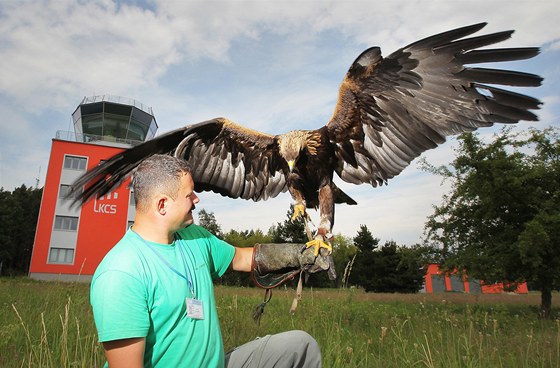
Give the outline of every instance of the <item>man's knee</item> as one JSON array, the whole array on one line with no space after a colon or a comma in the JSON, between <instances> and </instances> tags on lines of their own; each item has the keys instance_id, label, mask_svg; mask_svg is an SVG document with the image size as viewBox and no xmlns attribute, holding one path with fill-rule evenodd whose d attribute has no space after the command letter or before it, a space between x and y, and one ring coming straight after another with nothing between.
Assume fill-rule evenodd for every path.
<instances>
[{"instance_id":1,"label":"man's knee","mask_svg":"<svg viewBox=\"0 0 560 368\"><path fill-rule=\"evenodd\" d=\"M283 347L286 353L292 353L297 366L312 367L321 367L321 355L320 348L316 340L311 335L304 331L298 330L293 330L291 331L287 331L276 335L280 340L279 342Z\"/></svg>"},{"instance_id":2,"label":"man's knee","mask_svg":"<svg viewBox=\"0 0 560 368\"><path fill-rule=\"evenodd\" d=\"M292 368L296 367L315 368L320 368L322 363L321 355L319 346L315 339L306 332L298 330L293 330L272 335L268 335L245 344L237 348L226 356L226 367L240 367L252 366L264 368Z\"/></svg>"},{"instance_id":3,"label":"man's knee","mask_svg":"<svg viewBox=\"0 0 560 368\"><path fill-rule=\"evenodd\" d=\"M287 341L289 341L294 345L305 347L315 350L319 350L319 346L316 340L308 333L304 331L300 330L294 330L290 331L284 332L286 335Z\"/></svg>"}]
</instances>

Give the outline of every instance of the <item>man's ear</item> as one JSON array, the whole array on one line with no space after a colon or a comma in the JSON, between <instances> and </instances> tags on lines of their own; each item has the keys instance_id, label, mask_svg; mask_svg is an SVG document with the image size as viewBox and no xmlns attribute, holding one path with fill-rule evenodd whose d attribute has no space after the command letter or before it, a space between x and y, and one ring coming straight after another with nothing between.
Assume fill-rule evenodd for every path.
<instances>
[{"instance_id":1,"label":"man's ear","mask_svg":"<svg viewBox=\"0 0 560 368\"><path fill-rule=\"evenodd\" d=\"M160 215L165 215L167 210L167 202L168 198L164 196L161 197L157 199L157 210Z\"/></svg>"}]
</instances>

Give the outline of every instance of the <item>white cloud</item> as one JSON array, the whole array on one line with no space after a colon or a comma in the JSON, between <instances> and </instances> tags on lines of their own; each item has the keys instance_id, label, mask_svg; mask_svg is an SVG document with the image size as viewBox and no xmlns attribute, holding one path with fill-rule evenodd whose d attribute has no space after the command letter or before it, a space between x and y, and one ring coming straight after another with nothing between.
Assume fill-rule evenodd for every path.
<instances>
[{"instance_id":1,"label":"white cloud","mask_svg":"<svg viewBox=\"0 0 560 368\"><path fill-rule=\"evenodd\" d=\"M520 31L515 36L518 43L544 44L559 36L550 31L555 24L547 1L538 1L528 9L525 3L517 2L479 2L395 2L366 3L362 2L185 2L155 2L155 12L128 5L116 5L110 1L85 2L65 1L29 2L5 2L0 32L2 36L0 56L4 62L0 72L0 92L27 102L25 107L35 109L47 106L67 106L64 102L70 96L109 92L116 94L153 86L170 65L187 60L207 59L228 62L232 45L240 39L248 39L258 43L266 33L289 37L294 43L293 53L297 48L315 40L319 33L332 30L346 34L350 41L370 45L377 44L383 46L386 54L422 36L481 19L481 7L490 9L482 14L483 18L496 20L487 28L494 30L515 27ZM512 15L523 11L525 16L521 19ZM499 7L499 11L492 11L492 7Z\"/></svg>"},{"instance_id":2,"label":"white cloud","mask_svg":"<svg viewBox=\"0 0 560 368\"><path fill-rule=\"evenodd\" d=\"M0 32L3 36L0 58L6 61L0 71L0 93L25 102L25 108L35 110L65 106L67 98L98 92L104 93L108 90L117 94L128 89L149 86L176 58L173 33L162 24L151 12L128 6L118 7L110 2L92 2L78 3L70 1L55 1L51 2L7 2Z\"/></svg>"}]
</instances>

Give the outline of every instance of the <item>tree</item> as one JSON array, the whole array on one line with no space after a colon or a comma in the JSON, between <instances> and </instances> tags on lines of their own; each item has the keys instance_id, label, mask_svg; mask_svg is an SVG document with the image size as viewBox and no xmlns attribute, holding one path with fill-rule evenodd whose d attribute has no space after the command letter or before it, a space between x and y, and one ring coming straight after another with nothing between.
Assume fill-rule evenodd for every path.
<instances>
[{"instance_id":1,"label":"tree","mask_svg":"<svg viewBox=\"0 0 560 368\"><path fill-rule=\"evenodd\" d=\"M306 243L308 239L303 222L303 221L299 218L292 222L293 206L292 204L286 215L286 218L283 223L278 222L276 226L272 226L269 230L269 235L271 236L274 243Z\"/></svg>"},{"instance_id":2,"label":"tree","mask_svg":"<svg viewBox=\"0 0 560 368\"><path fill-rule=\"evenodd\" d=\"M374 238L372 234L367 227L367 225L360 225L360 229L357 234L353 239L354 244L358 249L361 252L374 251L378 246L380 239Z\"/></svg>"},{"instance_id":3,"label":"tree","mask_svg":"<svg viewBox=\"0 0 560 368\"><path fill-rule=\"evenodd\" d=\"M357 252L352 271L349 278L350 284L357 285L364 288L365 292L390 292L413 293L418 292L422 287L425 273L424 262L427 247L418 247L408 248L404 246L399 246L393 241L388 241L379 249L380 239L374 238L366 225L360 225L360 229L353 239Z\"/></svg>"},{"instance_id":4,"label":"tree","mask_svg":"<svg viewBox=\"0 0 560 368\"><path fill-rule=\"evenodd\" d=\"M219 238L222 238L223 236L221 228L217 221L213 212L208 213L205 209L201 209L198 216L199 218L199 225L205 228L213 234Z\"/></svg>"},{"instance_id":5,"label":"tree","mask_svg":"<svg viewBox=\"0 0 560 368\"><path fill-rule=\"evenodd\" d=\"M440 175L452 182L452 193L443 197L443 203L436 207L426 223L426 241L437 244L441 247L446 269L466 269L470 276L490 282L512 283L523 281L532 282L541 292L540 317L549 318L551 309L551 291L560 287L560 187L557 182L560 175L560 146L558 129L549 128L542 131L531 129L524 133L513 134L510 129L504 129L488 143L484 143L476 134L460 135L456 158L448 166L434 167L424 162L424 169Z\"/></svg>"},{"instance_id":6,"label":"tree","mask_svg":"<svg viewBox=\"0 0 560 368\"><path fill-rule=\"evenodd\" d=\"M354 262L352 271L349 276L349 283L351 284L363 286L372 278L372 266L375 258L374 251L377 249L380 239L374 237L367 227L368 226L362 224L357 234L353 239L354 244L357 249L357 254Z\"/></svg>"},{"instance_id":7,"label":"tree","mask_svg":"<svg viewBox=\"0 0 560 368\"><path fill-rule=\"evenodd\" d=\"M428 250L426 247L418 246L406 247L408 246L396 246L396 253L399 257L399 263L396 265L395 270L398 275L398 283L394 290L403 293L416 293L421 290L424 284L427 268L426 257L428 254Z\"/></svg>"},{"instance_id":8,"label":"tree","mask_svg":"<svg viewBox=\"0 0 560 368\"><path fill-rule=\"evenodd\" d=\"M422 288L425 273L421 259L417 253L413 249L402 246L400 247L393 241L388 241L379 249L373 252L373 261L370 266L372 270L369 278L362 280L362 285L366 291L383 292L416 293Z\"/></svg>"},{"instance_id":9,"label":"tree","mask_svg":"<svg viewBox=\"0 0 560 368\"><path fill-rule=\"evenodd\" d=\"M10 193L0 188L0 235L0 270L1 274L24 274L28 272L33 247L42 193L42 189L29 188L23 185Z\"/></svg>"}]
</instances>

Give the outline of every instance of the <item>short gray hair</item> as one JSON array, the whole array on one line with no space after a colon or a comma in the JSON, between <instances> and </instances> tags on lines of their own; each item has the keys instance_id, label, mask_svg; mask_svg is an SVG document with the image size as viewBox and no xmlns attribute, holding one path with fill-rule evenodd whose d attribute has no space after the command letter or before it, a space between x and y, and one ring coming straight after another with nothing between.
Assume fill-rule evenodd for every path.
<instances>
[{"instance_id":1,"label":"short gray hair","mask_svg":"<svg viewBox=\"0 0 560 368\"><path fill-rule=\"evenodd\" d=\"M176 199L180 186L181 178L184 174L191 174L192 171L189 164L184 160L175 157L170 155L159 154L155 154L144 160L137 168L133 176L132 182L137 210L141 211L145 210L150 200L157 194L164 194L174 199Z\"/></svg>"}]
</instances>

